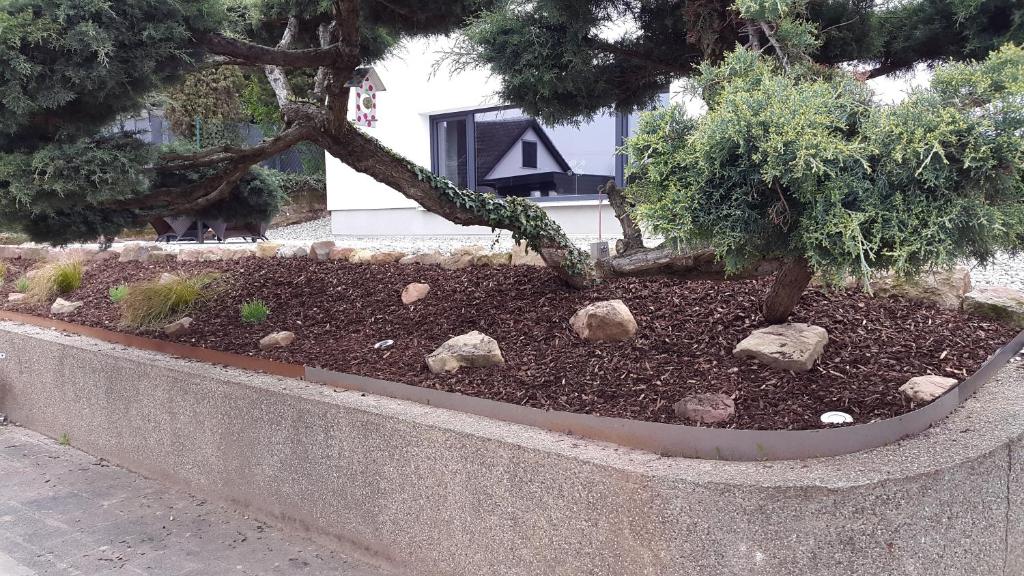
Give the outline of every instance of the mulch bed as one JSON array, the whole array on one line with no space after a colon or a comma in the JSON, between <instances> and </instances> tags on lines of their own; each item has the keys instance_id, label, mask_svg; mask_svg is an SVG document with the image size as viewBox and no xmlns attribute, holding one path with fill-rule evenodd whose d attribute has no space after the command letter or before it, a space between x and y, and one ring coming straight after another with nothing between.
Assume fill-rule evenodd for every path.
<instances>
[{"instance_id":1,"label":"mulch bed","mask_svg":"<svg viewBox=\"0 0 1024 576\"><path fill-rule=\"evenodd\" d=\"M693 393L724 393L734 396L737 416L724 426L745 429L808 429L820 427L819 414L832 410L849 411L859 423L896 416L914 408L897 391L911 377L930 373L964 379L1017 332L1009 326L901 298L875 298L858 291L808 290L792 320L826 327L830 341L820 362L807 374L773 371L754 361L732 357L734 345L762 325L757 307L769 281L685 282L669 279L626 279L611 281L584 293L567 289L547 269L524 266L447 271L430 265L357 265L336 261L249 258L224 262L150 264L103 261L89 264L82 288L64 298L86 302L72 320L86 325L117 329L118 311L106 292L111 286L156 278L162 272L222 271L215 294L189 314L196 320L182 343L298 363L541 408L680 424L671 406ZM452 336L478 329L498 340L507 363L503 368L463 369L453 374L433 375L427 370L423 357ZM571 331L567 320L576 310L592 302L620 298L628 305L640 326L636 338L626 343L584 343ZM258 297L272 309L268 321L258 325L241 323L238 305ZM12 306L5 301L23 264L9 260L8 281L0 287L1 307L48 316L48 306ZM289 348L260 353L256 343L263 335L280 330L293 331L299 339ZM402 305L398 295L409 282L427 282L433 287L426 299L411 306ZM396 340L395 348L381 353L372 346L383 338ZM162 332L144 332L147 336L166 339Z\"/></svg>"}]
</instances>

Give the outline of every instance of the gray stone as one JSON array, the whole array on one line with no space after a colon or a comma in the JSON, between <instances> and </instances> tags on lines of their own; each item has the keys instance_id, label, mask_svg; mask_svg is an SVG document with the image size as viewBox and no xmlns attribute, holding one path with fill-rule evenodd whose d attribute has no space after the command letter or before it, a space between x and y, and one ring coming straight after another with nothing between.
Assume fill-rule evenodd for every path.
<instances>
[{"instance_id":1,"label":"gray stone","mask_svg":"<svg viewBox=\"0 0 1024 576\"><path fill-rule=\"evenodd\" d=\"M1009 322L1018 328L1024 328L1024 293L1011 288L998 286L979 287L965 295L963 302L963 309L969 313L998 320Z\"/></svg>"},{"instance_id":2,"label":"gray stone","mask_svg":"<svg viewBox=\"0 0 1024 576\"><path fill-rule=\"evenodd\" d=\"M478 254L474 257L474 266L503 266L510 265L511 261L511 253L505 252L495 252L491 253Z\"/></svg>"},{"instance_id":3,"label":"gray stone","mask_svg":"<svg viewBox=\"0 0 1024 576\"><path fill-rule=\"evenodd\" d=\"M722 394L697 394L685 398L674 404L674 412L680 417L692 422L706 424L722 422L731 418L735 412L735 403L730 396Z\"/></svg>"},{"instance_id":4,"label":"gray stone","mask_svg":"<svg viewBox=\"0 0 1024 576\"><path fill-rule=\"evenodd\" d=\"M387 264L397 262L407 255L405 253L397 251L385 251L381 252L377 252L370 256L369 263L374 264Z\"/></svg>"},{"instance_id":5,"label":"gray stone","mask_svg":"<svg viewBox=\"0 0 1024 576\"><path fill-rule=\"evenodd\" d=\"M160 246L153 244L129 243L124 245L120 253L119 262L130 262L134 261L143 262L149 262L152 254L163 250Z\"/></svg>"},{"instance_id":6,"label":"gray stone","mask_svg":"<svg viewBox=\"0 0 1024 576\"><path fill-rule=\"evenodd\" d=\"M7 298L8 302L14 303L23 301L27 298L27 294L21 293L17 293L13 292L8 294Z\"/></svg>"},{"instance_id":7,"label":"gray stone","mask_svg":"<svg viewBox=\"0 0 1024 576\"><path fill-rule=\"evenodd\" d=\"M632 338L636 333L638 326L628 307L619 299L590 304L576 312L569 320L570 325L576 334L585 340L593 342L608 341L623 341Z\"/></svg>"},{"instance_id":8,"label":"gray stone","mask_svg":"<svg viewBox=\"0 0 1024 576\"><path fill-rule=\"evenodd\" d=\"M84 303L79 301L75 302L65 300L62 298L57 298L51 306L50 310L51 314L58 314L62 315L67 314L72 314L82 307Z\"/></svg>"},{"instance_id":9,"label":"gray stone","mask_svg":"<svg viewBox=\"0 0 1024 576\"><path fill-rule=\"evenodd\" d=\"M504 360L497 342L492 338L478 331L473 331L466 334L451 338L426 357L426 363L431 372L436 373L457 371L460 367L490 367L504 364Z\"/></svg>"},{"instance_id":10,"label":"gray stone","mask_svg":"<svg viewBox=\"0 0 1024 576\"><path fill-rule=\"evenodd\" d=\"M404 304L408 305L425 298L431 289L430 285L425 283L409 283L403 290L401 294L401 299Z\"/></svg>"},{"instance_id":11,"label":"gray stone","mask_svg":"<svg viewBox=\"0 0 1024 576\"><path fill-rule=\"evenodd\" d=\"M177 275L165 272L161 274L158 280L158 284L166 284L175 282L180 279Z\"/></svg>"},{"instance_id":12,"label":"gray stone","mask_svg":"<svg viewBox=\"0 0 1024 576\"><path fill-rule=\"evenodd\" d=\"M189 332L193 322L192 318L186 316L174 322L170 323L163 327L163 330L166 335L173 337L181 336Z\"/></svg>"},{"instance_id":13,"label":"gray stone","mask_svg":"<svg viewBox=\"0 0 1024 576\"><path fill-rule=\"evenodd\" d=\"M330 259L332 251L335 249L335 245L334 241L319 241L311 244L309 252L309 256L311 259L323 261Z\"/></svg>"},{"instance_id":14,"label":"gray stone","mask_svg":"<svg viewBox=\"0 0 1024 576\"><path fill-rule=\"evenodd\" d=\"M303 246L286 245L280 247L277 252L277 257L282 258L291 258L306 257L308 254L308 250Z\"/></svg>"},{"instance_id":15,"label":"gray stone","mask_svg":"<svg viewBox=\"0 0 1024 576\"><path fill-rule=\"evenodd\" d=\"M473 265L476 255L471 253L457 253L445 257L441 260L440 265L443 269L450 270L458 270L467 268Z\"/></svg>"},{"instance_id":16,"label":"gray stone","mask_svg":"<svg viewBox=\"0 0 1024 576\"><path fill-rule=\"evenodd\" d=\"M872 279L869 284L872 292L877 296L897 295L912 300L933 302L944 308L956 310L960 309L962 300L967 293L971 291L971 280L970 271L964 267L957 267L951 270L938 270L926 272L915 278L909 279L902 279L892 275L883 275Z\"/></svg>"},{"instance_id":17,"label":"gray stone","mask_svg":"<svg viewBox=\"0 0 1024 576\"><path fill-rule=\"evenodd\" d=\"M823 328L803 323L789 323L770 326L756 330L736 346L733 352L734 356L753 358L775 368L803 372L810 370L814 363L821 355L828 341L827 331Z\"/></svg>"},{"instance_id":18,"label":"gray stone","mask_svg":"<svg viewBox=\"0 0 1024 576\"><path fill-rule=\"evenodd\" d=\"M374 254L374 252L370 250L362 249L355 249L350 254L348 258L348 262L355 264L369 264Z\"/></svg>"},{"instance_id":19,"label":"gray stone","mask_svg":"<svg viewBox=\"0 0 1024 576\"><path fill-rule=\"evenodd\" d=\"M259 341L259 348L263 351L267 351L275 348L286 347L292 344L296 338L295 334L289 331L282 331L267 335Z\"/></svg>"},{"instance_id":20,"label":"gray stone","mask_svg":"<svg viewBox=\"0 0 1024 576\"><path fill-rule=\"evenodd\" d=\"M957 385L958 380L951 378L933 375L925 375L911 378L904 384L899 389L905 398L917 404L923 404L928 403L934 400L951 388Z\"/></svg>"},{"instance_id":21,"label":"gray stone","mask_svg":"<svg viewBox=\"0 0 1024 576\"><path fill-rule=\"evenodd\" d=\"M428 252L426 253L410 254L399 260L399 264L406 265L416 264L427 265L440 265L444 258L444 256L434 252Z\"/></svg>"}]
</instances>

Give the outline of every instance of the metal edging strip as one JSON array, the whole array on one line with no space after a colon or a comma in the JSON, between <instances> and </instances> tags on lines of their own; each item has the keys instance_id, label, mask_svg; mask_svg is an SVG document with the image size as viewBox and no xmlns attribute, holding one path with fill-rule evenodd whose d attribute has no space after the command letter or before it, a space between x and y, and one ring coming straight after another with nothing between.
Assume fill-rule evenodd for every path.
<instances>
[{"instance_id":1,"label":"metal edging strip","mask_svg":"<svg viewBox=\"0 0 1024 576\"><path fill-rule=\"evenodd\" d=\"M811 430L736 430L650 422L540 409L405 384L158 340L31 315L0 310L0 319L64 331L108 342L200 361L309 381L314 383L398 399L617 444L666 456L737 461L789 460L843 455L886 445L925 430L948 415L1009 362L1024 346L1024 331L1020 332L968 378L936 400L920 408L893 418L857 425Z\"/></svg>"}]
</instances>

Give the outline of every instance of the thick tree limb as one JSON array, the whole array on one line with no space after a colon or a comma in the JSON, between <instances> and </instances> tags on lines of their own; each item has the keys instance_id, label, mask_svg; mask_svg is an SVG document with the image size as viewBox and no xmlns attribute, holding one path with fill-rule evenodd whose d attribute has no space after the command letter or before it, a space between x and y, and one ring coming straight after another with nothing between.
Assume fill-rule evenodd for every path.
<instances>
[{"instance_id":1,"label":"thick tree limb","mask_svg":"<svg viewBox=\"0 0 1024 576\"><path fill-rule=\"evenodd\" d=\"M211 34L204 39L204 45L211 53L247 63L251 65L270 65L294 68L313 68L351 62L359 63L359 47L336 44L327 47L291 50L264 46L243 40L231 38L218 34Z\"/></svg>"},{"instance_id":2,"label":"thick tree limb","mask_svg":"<svg viewBox=\"0 0 1024 576\"><path fill-rule=\"evenodd\" d=\"M427 210L459 225L496 227L492 214L475 211L470 207L457 204L443 194L443 190L414 169L414 164L392 152L350 124L346 124L340 132L321 133L318 143L333 156L356 171L363 173L398 191ZM550 268L571 286L584 287L592 281L587 269L574 269L573 262L586 262L586 256L563 235L559 239L552 235L539 238L541 256ZM497 226L528 238L534 238L534 231L525 227L527 223L508 222ZM536 217L544 219L548 216L538 207ZM479 193L464 191L467 195Z\"/></svg>"},{"instance_id":3,"label":"thick tree limb","mask_svg":"<svg viewBox=\"0 0 1024 576\"><path fill-rule=\"evenodd\" d=\"M694 280L706 280L747 279L768 276L778 271L781 267L781 262L777 260L765 260L737 273L727 276L723 263L718 260L713 250L705 249L683 254L667 246L637 251L613 258L600 260L596 263L597 275L604 278L621 277L663 276Z\"/></svg>"}]
</instances>

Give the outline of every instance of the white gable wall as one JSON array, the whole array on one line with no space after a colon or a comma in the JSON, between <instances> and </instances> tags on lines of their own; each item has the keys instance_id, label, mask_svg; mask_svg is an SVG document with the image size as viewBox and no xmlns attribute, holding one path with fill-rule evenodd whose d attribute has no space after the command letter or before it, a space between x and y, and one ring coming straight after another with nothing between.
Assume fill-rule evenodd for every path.
<instances>
[{"instance_id":1,"label":"white gable wall","mask_svg":"<svg viewBox=\"0 0 1024 576\"><path fill-rule=\"evenodd\" d=\"M563 172L562 168L533 128L529 128L524 134L506 153L486 177L491 178L499 178L546 172ZM537 168L527 168L522 166L522 148L521 144L523 140L536 142L538 146L537 159Z\"/></svg>"}]
</instances>

